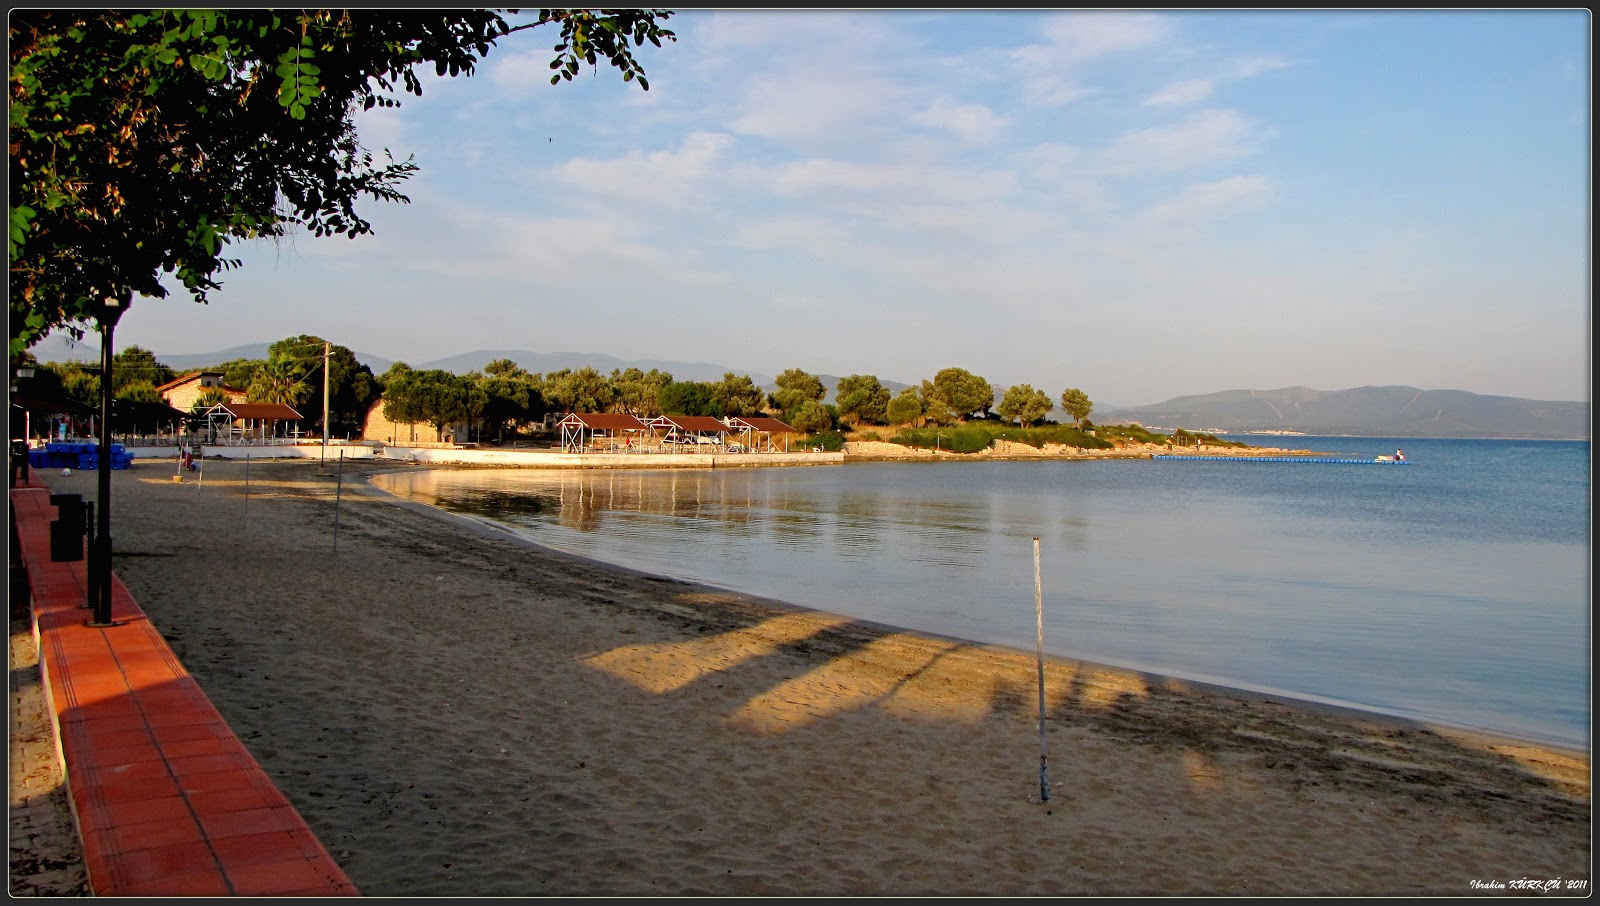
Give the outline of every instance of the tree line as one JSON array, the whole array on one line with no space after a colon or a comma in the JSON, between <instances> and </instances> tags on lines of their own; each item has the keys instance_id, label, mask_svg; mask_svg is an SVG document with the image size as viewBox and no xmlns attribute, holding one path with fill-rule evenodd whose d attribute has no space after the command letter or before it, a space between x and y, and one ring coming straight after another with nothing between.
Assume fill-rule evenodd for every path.
<instances>
[{"instance_id":1,"label":"tree line","mask_svg":"<svg viewBox=\"0 0 1600 906\"><path fill-rule=\"evenodd\" d=\"M1056 404L1081 428L1092 409L1092 401L1078 388L1065 388L1057 400L1026 383L1002 389L966 369L951 367L894 394L873 374L851 374L838 380L831 403L822 377L795 367L779 372L769 393L746 375L727 371L719 381L676 380L669 372L631 367L604 374L591 366L540 373L529 372L510 359L495 359L479 371L460 374L440 369L417 369L399 361L378 376L347 347L308 334L272 343L267 358L226 360L197 370L220 373L225 387L204 389L188 414L195 417L230 398L228 389L244 390L246 401L289 405L301 413L304 430L321 428L326 395L331 436L359 436L374 402L381 399L383 417L397 423L426 423L441 431L465 423L473 436L503 440L543 424L551 413L626 413L645 420L664 414L714 417L773 416L808 435L873 426L940 427L978 419L998 419L1023 427L1043 424ZM181 376L141 346L131 346L113 355L113 399L161 403L159 387ZM93 409L99 405L100 368L78 363L45 363L37 367L36 396L61 395Z\"/></svg>"}]
</instances>

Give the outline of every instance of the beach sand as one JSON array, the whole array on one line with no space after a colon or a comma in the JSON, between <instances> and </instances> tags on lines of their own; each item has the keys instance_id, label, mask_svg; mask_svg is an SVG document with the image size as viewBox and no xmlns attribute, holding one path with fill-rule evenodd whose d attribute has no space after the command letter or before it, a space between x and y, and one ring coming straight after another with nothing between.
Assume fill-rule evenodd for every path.
<instances>
[{"instance_id":1,"label":"beach sand","mask_svg":"<svg viewBox=\"0 0 1600 906\"><path fill-rule=\"evenodd\" d=\"M386 461L206 462L202 480L175 481L172 461L143 458L113 477L114 567L190 672L365 896L678 895L1459 895L1524 893L1514 881L1559 882L1548 894L1587 895L1591 867L1589 755L1288 702L1054 658L1046 665L1048 801L1041 801L1038 669L1034 654L923 636L638 573L540 549L495 530L366 489L360 473L405 466ZM94 475L45 475L56 492L94 494Z\"/></svg>"}]
</instances>

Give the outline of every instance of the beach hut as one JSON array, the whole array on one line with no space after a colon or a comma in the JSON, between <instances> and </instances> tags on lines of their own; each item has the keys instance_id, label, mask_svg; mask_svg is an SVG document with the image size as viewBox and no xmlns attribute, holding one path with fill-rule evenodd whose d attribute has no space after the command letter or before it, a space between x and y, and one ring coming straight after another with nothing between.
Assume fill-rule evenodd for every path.
<instances>
[{"instance_id":1,"label":"beach hut","mask_svg":"<svg viewBox=\"0 0 1600 906\"><path fill-rule=\"evenodd\" d=\"M651 420L648 426L655 431L664 432L662 439L664 444L684 447L693 452L699 452L702 448L721 449L728 444L729 427L712 416L662 415Z\"/></svg>"},{"instance_id":2,"label":"beach hut","mask_svg":"<svg viewBox=\"0 0 1600 906\"><path fill-rule=\"evenodd\" d=\"M569 413L558 422L563 452L617 452L632 449L641 449L644 437L651 433L650 426L632 415L615 413Z\"/></svg>"},{"instance_id":3,"label":"beach hut","mask_svg":"<svg viewBox=\"0 0 1600 906\"><path fill-rule=\"evenodd\" d=\"M789 436L803 433L778 419L764 416L731 417L726 421L730 431L740 437L743 448L751 452L778 452L778 438L782 437L782 452L788 452Z\"/></svg>"},{"instance_id":4,"label":"beach hut","mask_svg":"<svg viewBox=\"0 0 1600 906\"><path fill-rule=\"evenodd\" d=\"M214 405L204 412L209 443L225 443L231 441L246 443L264 441L274 436L277 425L281 422L299 420L304 417L289 405L276 403L247 403L232 402Z\"/></svg>"}]
</instances>

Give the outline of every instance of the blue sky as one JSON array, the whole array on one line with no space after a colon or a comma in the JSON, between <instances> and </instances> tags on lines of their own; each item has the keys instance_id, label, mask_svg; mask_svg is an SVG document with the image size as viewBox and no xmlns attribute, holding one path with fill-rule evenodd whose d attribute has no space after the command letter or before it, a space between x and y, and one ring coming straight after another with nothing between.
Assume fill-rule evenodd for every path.
<instances>
[{"instance_id":1,"label":"blue sky","mask_svg":"<svg viewBox=\"0 0 1600 906\"><path fill-rule=\"evenodd\" d=\"M1147 404L1186 394L1302 385L1325 390L1393 384L1539 399L1588 400L1591 308L1591 21L1589 11L785 12L702 10L672 16L677 42L641 53L652 90L622 84L609 67L551 87L549 28L507 38L472 78L427 80L423 97L358 120L366 145L414 155L423 170L406 185L412 204L367 204L377 234L359 239L301 237L239 247L245 263L204 308L182 296L137 302L115 339L166 354L202 353L305 333L411 365L479 349L598 352L629 359L711 362L769 376L788 368L914 383L956 365L1003 386L1026 382L1055 396L1077 386L1101 406Z\"/></svg>"}]
</instances>

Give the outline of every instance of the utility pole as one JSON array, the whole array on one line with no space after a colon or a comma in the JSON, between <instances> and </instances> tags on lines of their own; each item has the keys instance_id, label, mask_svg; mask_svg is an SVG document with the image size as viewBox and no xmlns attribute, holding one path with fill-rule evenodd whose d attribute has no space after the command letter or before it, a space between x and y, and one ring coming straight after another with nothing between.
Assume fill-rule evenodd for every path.
<instances>
[{"instance_id":1,"label":"utility pole","mask_svg":"<svg viewBox=\"0 0 1600 906\"><path fill-rule=\"evenodd\" d=\"M329 407L331 380L331 372L329 366L331 355L331 342L325 340L324 357L324 376L322 430L322 468L326 469L326 453L329 442L329 420L330 416Z\"/></svg>"}]
</instances>

